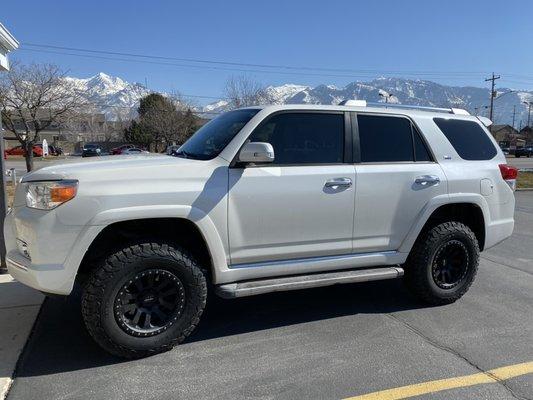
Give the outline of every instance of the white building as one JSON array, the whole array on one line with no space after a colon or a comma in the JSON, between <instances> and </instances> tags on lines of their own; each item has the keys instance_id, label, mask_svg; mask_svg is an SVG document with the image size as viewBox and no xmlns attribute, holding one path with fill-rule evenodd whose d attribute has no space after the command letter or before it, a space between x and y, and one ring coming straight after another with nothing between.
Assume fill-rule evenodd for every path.
<instances>
[{"instance_id":1,"label":"white building","mask_svg":"<svg viewBox=\"0 0 533 400\"><path fill-rule=\"evenodd\" d=\"M8 53L18 48L19 44L18 42L4 26L0 22L0 71L5 71L9 70L9 64L7 56Z\"/></svg>"},{"instance_id":2,"label":"white building","mask_svg":"<svg viewBox=\"0 0 533 400\"><path fill-rule=\"evenodd\" d=\"M5 172L4 157L3 158L4 150L4 142L2 133L1 118L0 119L0 182L1 186L0 191L0 274L2 269L5 269L5 251L3 227L4 216L7 210L7 202L5 178L4 170ZM4 26L0 22L0 73L9 70L9 64L7 54L11 51L15 50L19 46L18 42Z\"/></svg>"}]
</instances>

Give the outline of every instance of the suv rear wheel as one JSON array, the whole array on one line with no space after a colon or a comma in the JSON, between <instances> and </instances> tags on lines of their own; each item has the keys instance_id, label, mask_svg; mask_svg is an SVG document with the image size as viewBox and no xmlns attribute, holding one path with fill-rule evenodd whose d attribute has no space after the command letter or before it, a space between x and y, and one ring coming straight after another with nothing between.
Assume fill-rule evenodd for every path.
<instances>
[{"instance_id":1,"label":"suv rear wheel","mask_svg":"<svg viewBox=\"0 0 533 400\"><path fill-rule=\"evenodd\" d=\"M207 295L207 285L204 271L198 266L193 258L182 250L160 243L139 243L125 248L107 257L93 273L85 287L82 296L82 314L89 332L98 344L111 353L124 358L139 358L168 350L185 339L195 328L205 307Z\"/></svg>"},{"instance_id":2,"label":"suv rear wheel","mask_svg":"<svg viewBox=\"0 0 533 400\"><path fill-rule=\"evenodd\" d=\"M479 261L479 245L476 237L470 228L460 222L448 222L437 225L421 235L416 242L405 266L405 282L412 293L422 300L428 303L438 305L451 303L457 300L467 292L476 275Z\"/></svg>"}]
</instances>

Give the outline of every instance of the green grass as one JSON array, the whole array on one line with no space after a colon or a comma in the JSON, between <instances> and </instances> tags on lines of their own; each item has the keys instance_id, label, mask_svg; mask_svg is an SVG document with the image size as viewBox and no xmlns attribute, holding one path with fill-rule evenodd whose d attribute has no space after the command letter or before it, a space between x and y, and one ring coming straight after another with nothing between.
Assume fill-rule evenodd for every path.
<instances>
[{"instance_id":1,"label":"green grass","mask_svg":"<svg viewBox=\"0 0 533 400\"><path fill-rule=\"evenodd\" d=\"M533 172L519 172L518 177L517 184L517 188L523 189L524 188L533 188Z\"/></svg>"}]
</instances>

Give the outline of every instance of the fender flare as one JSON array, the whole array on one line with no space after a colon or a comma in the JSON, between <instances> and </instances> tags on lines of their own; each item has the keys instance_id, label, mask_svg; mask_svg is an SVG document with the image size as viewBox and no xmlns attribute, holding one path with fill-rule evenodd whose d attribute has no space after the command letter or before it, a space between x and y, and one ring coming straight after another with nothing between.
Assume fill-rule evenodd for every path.
<instances>
[{"instance_id":1,"label":"fender flare","mask_svg":"<svg viewBox=\"0 0 533 400\"><path fill-rule=\"evenodd\" d=\"M154 205L150 206L140 206L110 209L104 211L95 215L80 234L76 242L76 246L67 258L65 264L72 266L73 276L73 281L84 257L90 246L104 228L114 223L139 219L171 218L184 219L191 221L197 227L204 239L210 254L213 266L212 270L214 283L216 282L220 271L228 269L228 265L224 243L212 219L200 209L189 206L177 205Z\"/></svg>"},{"instance_id":2,"label":"fender flare","mask_svg":"<svg viewBox=\"0 0 533 400\"><path fill-rule=\"evenodd\" d=\"M490 212L487 202L481 194L471 193L459 193L455 194L447 194L434 197L428 202L416 220L417 221L411 228L405 239L403 241L398 251L402 253L409 253L411 249L423 228L431 216L439 207L452 204L458 204L463 203L472 204L480 208L483 216L485 229L486 232L489 221L489 216Z\"/></svg>"}]
</instances>

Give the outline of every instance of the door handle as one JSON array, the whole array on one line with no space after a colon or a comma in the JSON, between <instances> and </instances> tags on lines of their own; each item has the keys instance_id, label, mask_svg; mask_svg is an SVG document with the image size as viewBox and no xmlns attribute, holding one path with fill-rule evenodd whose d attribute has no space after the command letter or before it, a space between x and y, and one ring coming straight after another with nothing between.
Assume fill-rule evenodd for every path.
<instances>
[{"instance_id":1,"label":"door handle","mask_svg":"<svg viewBox=\"0 0 533 400\"><path fill-rule=\"evenodd\" d=\"M349 178L334 178L336 179L331 179L326 181L324 187L348 187L352 186L352 180Z\"/></svg>"},{"instance_id":2,"label":"door handle","mask_svg":"<svg viewBox=\"0 0 533 400\"><path fill-rule=\"evenodd\" d=\"M424 186L429 186L438 184L440 182L440 178L438 176L432 175L424 175L417 177L415 180L415 184L421 185Z\"/></svg>"}]
</instances>

